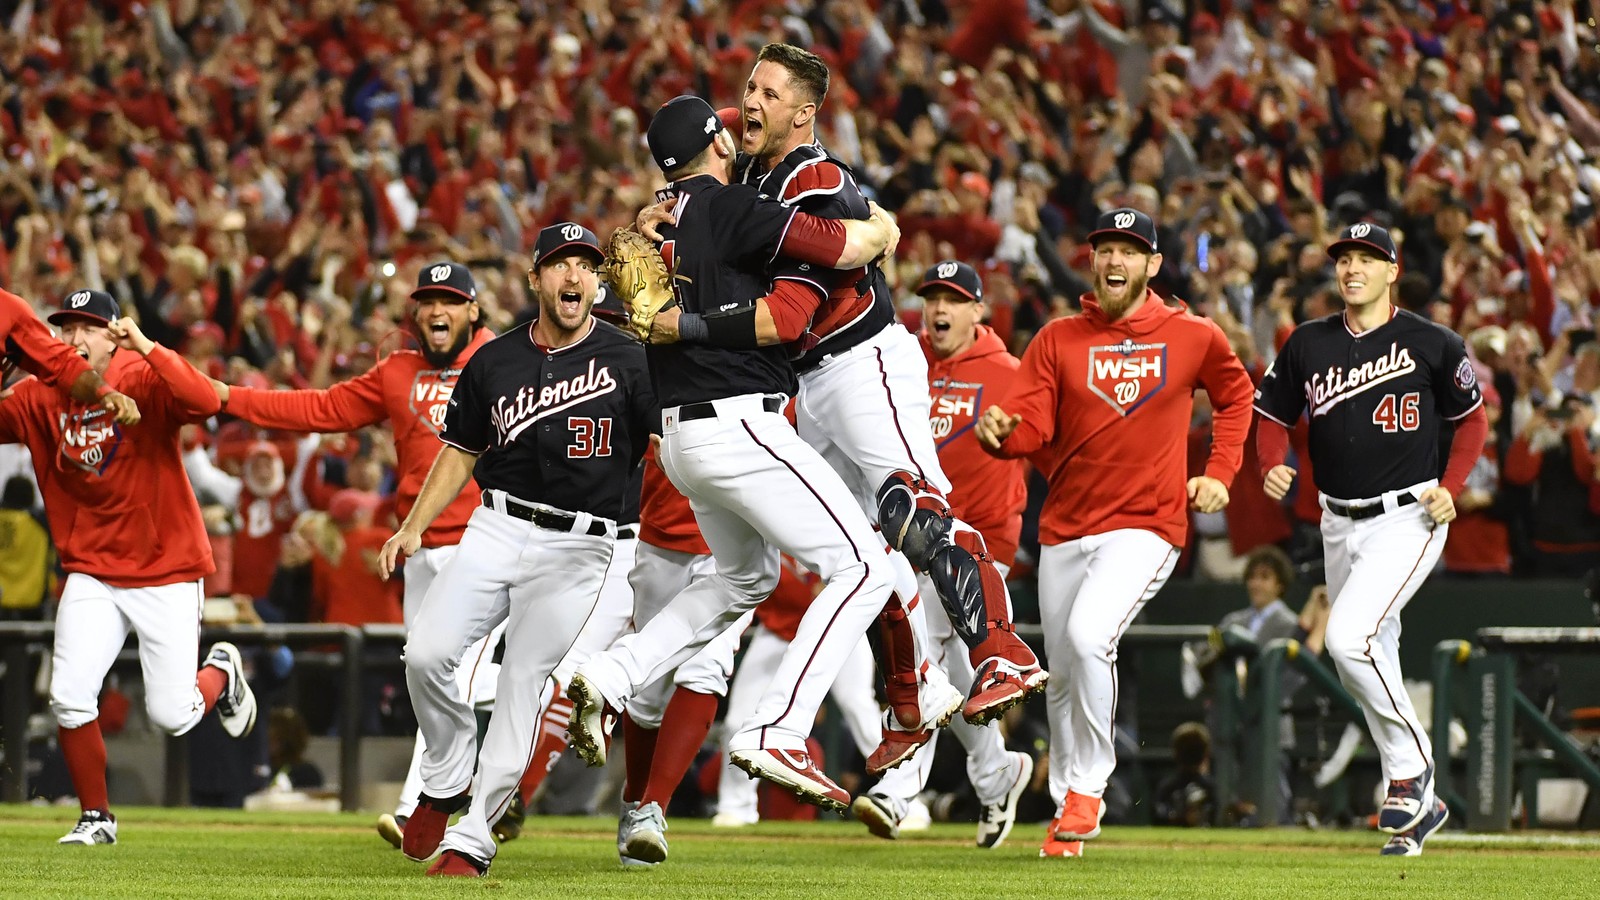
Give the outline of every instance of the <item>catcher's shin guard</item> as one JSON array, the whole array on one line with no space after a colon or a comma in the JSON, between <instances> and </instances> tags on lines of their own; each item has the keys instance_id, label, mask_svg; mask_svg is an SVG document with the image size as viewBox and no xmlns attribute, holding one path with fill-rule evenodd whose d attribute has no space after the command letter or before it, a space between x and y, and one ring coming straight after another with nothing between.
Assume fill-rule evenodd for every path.
<instances>
[{"instance_id":1,"label":"catcher's shin guard","mask_svg":"<svg viewBox=\"0 0 1600 900\"><path fill-rule=\"evenodd\" d=\"M936 553L948 541L953 521L947 500L937 488L910 472L896 471L885 480L876 493L881 531L889 545L905 554L908 560L920 571L929 571Z\"/></svg>"},{"instance_id":2,"label":"catcher's shin guard","mask_svg":"<svg viewBox=\"0 0 1600 900\"><path fill-rule=\"evenodd\" d=\"M1037 660L1031 650L1015 634L1004 580L988 554L984 541L977 532L963 527L956 530L949 541L938 549L928 573L957 633L968 647L973 666L979 666L986 660L997 656L1020 666L1037 666Z\"/></svg>"},{"instance_id":3,"label":"catcher's shin guard","mask_svg":"<svg viewBox=\"0 0 1600 900\"><path fill-rule=\"evenodd\" d=\"M919 685L921 678L914 637L907 611L908 606L895 594L889 600L879 618L881 642L871 642L871 646L879 654L878 665L884 675L886 696L893 718L908 729L920 728L922 717L919 702Z\"/></svg>"},{"instance_id":4,"label":"catcher's shin guard","mask_svg":"<svg viewBox=\"0 0 1600 900\"><path fill-rule=\"evenodd\" d=\"M540 719L532 758L519 782L519 795L524 807L532 809L534 797L540 786L568 746L568 728L573 708L571 700L566 697L561 686L557 684L556 689Z\"/></svg>"}]
</instances>

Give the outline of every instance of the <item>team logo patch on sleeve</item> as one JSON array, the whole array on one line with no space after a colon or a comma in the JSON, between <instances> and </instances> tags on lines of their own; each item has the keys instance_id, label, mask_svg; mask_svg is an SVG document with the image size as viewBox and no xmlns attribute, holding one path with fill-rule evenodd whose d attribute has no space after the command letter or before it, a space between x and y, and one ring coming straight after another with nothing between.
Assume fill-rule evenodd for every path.
<instances>
[{"instance_id":1,"label":"team logo patch on sleeve","mask_svg":"<svg viewBox=\"0 0 1600 900\"><path fill-rule=\"evenodd\" d=\"M1476 372L1468 358L1463 357L1459 363L1454 373L1454 382L1459 389L1464 392L1471 392L1477 384Z\"/></svg>"},{"instance_id":2,"label":"team logo patch on sleeve","mask_svg":"<svg viewBox=\"0 0 1600 900\"><path fill-rule=\"evenodd\" d=\"M1088 363L1088 388L1123 416L1128 416L1165 386L1167 374L1167 347L1166 343L1142 344L1126 340L1121 343L1090 348Z\"/></svg>"}]
</instances>

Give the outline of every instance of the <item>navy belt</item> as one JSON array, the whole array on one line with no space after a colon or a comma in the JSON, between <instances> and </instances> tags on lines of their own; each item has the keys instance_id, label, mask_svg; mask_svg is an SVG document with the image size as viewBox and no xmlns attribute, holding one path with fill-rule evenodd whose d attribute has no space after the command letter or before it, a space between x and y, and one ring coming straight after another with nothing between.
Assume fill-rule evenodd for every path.
<instances>
[{"instance_id":1,"label":"navy belt","mask_svg":"<svg viewBox=\"0 0 1600 900\"><path fill-rule=\"evenodd\" d=\"M576 516L533 507L508 496L504 500L504 510L505 514L531 523L538 527L548 530L562 532L573 532L578 520ZM607 532L605 520L592 517L586 533L591 536L604 536ZM491 491L484 489L481 496L483 505L490 508L494 506Z\"/></svg>"},{"instance_id":2,"label":"navy belt","mask_svg":"<svg viewBox=\"0 0 1600 900\"><path fill-rule=\"evenodd\" d=\"M636 522L635 524L619 525L617 531L617 540L633 539L638 538L639 526Z\"/></svg>"},{"instance_id":3,"label":"navy belt","mask_svg":"<svg viewBox=\"0 0 1600 900\"><path fill-rule=\"evenodd\" d=\"M1385 505L1381 500L1367 504L1355 505L1344 503L1328 497L1325 502L1328 511L1353 520L1362 520L1375 517L1385 512ZM1407 493L1396 498L1395 503L1396 508L1414 504L1418 502L1413 494Z\"/></svg>"},{"instance_id":4,"label":"navy belt","mask_svg":"<svg viewBox=\"0 0 1600 900\"><path fill-rule=\"evenodd\" d=\"M682 405L679 407L678 420L682 422L712 418L716 417L718 413L713 402L703 402ZM784 405L779 398L767 397L763 399L763 408L767 413L780 413Z\"/></svg>"}]
</instances>

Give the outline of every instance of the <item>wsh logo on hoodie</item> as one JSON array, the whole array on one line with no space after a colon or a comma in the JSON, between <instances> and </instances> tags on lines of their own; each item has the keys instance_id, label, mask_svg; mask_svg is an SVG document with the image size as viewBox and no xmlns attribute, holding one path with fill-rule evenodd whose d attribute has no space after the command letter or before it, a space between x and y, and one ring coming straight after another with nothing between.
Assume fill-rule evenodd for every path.
<instances>
[{"instance_id":1,"label":"wsh logo on hoodie","mask_svg":"<svg viewBox=\"0 0 1600 900\"><path fill-rule=\"evenodd\" d=\"M85 471L102 476L121 444L121 433L111 414L103 408L84 408L71 413L60 412L58 422L61 435L60 454L69 463Z\"/></svg>"},{"instance_id":2,"label":"wsh logo on hoodie","mask_svg":"<svg viewBox=\"0 0 1600 900\"><path fill-rule=\"evenodd\" d=\"M1127 339L1119 343L1088 348L1088 387L1121 415L1126 417L1142 405L1165 385L1167 376L1167 343L1143 344Z\"/></svg>"}]
</instances>

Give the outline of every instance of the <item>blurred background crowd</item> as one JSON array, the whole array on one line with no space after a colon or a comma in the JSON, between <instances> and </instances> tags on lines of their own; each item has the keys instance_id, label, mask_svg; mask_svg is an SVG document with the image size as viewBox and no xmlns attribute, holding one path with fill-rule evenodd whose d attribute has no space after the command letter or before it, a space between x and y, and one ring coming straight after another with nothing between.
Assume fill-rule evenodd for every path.
<instances>
[{"instance_id":1,"label":"blurred background crowd","mask_svg":"<svg viewBox=\"0 0 1600 900\"><path fill-rule=\"evenodd\" d=\"M1019 356L1042 323L1074 312L1088 279L1087 232L1099 209L1131 205L1157 218L1164 264L1152 286L1218 321L1258 377L1295 323L1339 310L1324 247L1338 226L1363 218L1389 226L1403 254L1395 302L1462 333L1484 384L1494 433L1462 499L1443 565L1451 575L1577 577L1600 563L1600 350L1593 317L1600 304L1600 34L1590 0L629 0L0 0L0 285L48 310L80 286L110 290L148 333L218 379L254 386L321 387L357 374L406 341L407 297L421 265L446 258L471 265L485 317L497 331L532 316L524 274L539 227L571 218L605 236L650 201L661 180L641 137L654 108L681 92L736 106L757 49L774 40L819 52L835 74L818 126L827 148L855 169L862 187L898 216L904 236L888 273L908 328L920 324L916 280L937 259L960 258L980 268L994 326ZM385 428L332 438L262 432L222 418L190 435L191 460L219 557L211 594L239 599L239 615L291 621L399 622L398 596L372 574L371 555L389 531L394 449ZM1284 505L1267 500L1249 457L1227 513L1198 518L1185 569L1193 578L1241 581L1250 550L1278 544L1303 574L1317 567L1315 474L1299 453L1302 488ZM1202 397L1190 438L1196 467L1204 460L1209 429ZM17 448L0 448L0 481L29 470ZM23 487L6 487L4 507L27 508Z\"/></svg>"}]
</instances>

